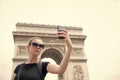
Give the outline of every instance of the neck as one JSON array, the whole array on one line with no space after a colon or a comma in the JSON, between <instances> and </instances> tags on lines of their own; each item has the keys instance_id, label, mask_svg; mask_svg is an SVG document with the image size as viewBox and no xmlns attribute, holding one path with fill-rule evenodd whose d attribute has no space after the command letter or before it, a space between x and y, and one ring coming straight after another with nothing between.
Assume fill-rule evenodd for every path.
<instances>
[{"instance_id":1,"label":"neck","mask_svg":"<svg viewBox=\"0 0 120 80\"><path fill-rule=\"evenodd\" d=\"M39 61L39 57L37 56L32 56L31 58L30 56L27 62L28 63L38 63Z\"/></svg>"}]
</instances>

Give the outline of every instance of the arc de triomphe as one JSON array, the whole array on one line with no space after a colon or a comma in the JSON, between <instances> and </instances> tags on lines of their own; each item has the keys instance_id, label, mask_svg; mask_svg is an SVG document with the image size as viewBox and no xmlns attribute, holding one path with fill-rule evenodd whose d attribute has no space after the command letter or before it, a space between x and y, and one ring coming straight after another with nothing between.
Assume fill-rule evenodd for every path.
<instances>
[{"instance_id":1,"label":"arc de triomphe","mask_svg":"<svg viewBox=\"0 0 120 80\"><path fill-rule=\"evenodd\" d=\"M31 37L40 37L43 41L45 45L45 49L44 49L41 57L44 58L48 57L51 58L58 64L60 63L64 55L63 53L65 50L66 49L64 44L61 43L56 40L57 39L55 35L56 35L57 30L57 26L55 25L47 25L41 24L23 23L17 23L16 26L16 31L13 31L13 35L15 48L13 62L13 69L20 63L24 62L26 60L27 56L26 48L27 42ZM84 41L86 38L86 36L82 34L82 30L84 30L80 27L62 26L59 27L66 28L68 31L69 29L70 36L72 40L73 46L73 50L71 55L69 64L65 73L58 76L58 80L89 80L88 75L87 61L84 49Z\"/></svg>"}]
</instances>

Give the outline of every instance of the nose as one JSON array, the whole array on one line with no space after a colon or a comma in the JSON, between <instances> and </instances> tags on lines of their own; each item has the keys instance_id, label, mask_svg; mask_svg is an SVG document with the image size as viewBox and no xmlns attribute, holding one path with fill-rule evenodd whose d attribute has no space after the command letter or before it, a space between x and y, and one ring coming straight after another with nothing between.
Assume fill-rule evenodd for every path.
<instances>
[{"instance_id":1,"label":"nose","mask_svg":"<svg viewBox=\"0 0 120 80\"><path fill-rule=\"evenodd\" d=\"M35 47L39 48L41 47L37 46Z\"/></svg>"}]
</instances>

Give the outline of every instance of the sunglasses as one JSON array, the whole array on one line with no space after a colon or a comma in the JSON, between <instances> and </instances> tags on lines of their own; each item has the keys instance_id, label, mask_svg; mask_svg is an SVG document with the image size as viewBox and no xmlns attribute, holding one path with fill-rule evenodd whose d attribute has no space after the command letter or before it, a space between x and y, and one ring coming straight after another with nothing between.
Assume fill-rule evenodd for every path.
<instances>
[{"instance_id":1,"label":"sunglasses","mask_svg":"<svg viewBox=\"0 0 120 80\"><path fill-rule=\"evenodd\" d=\"M39 44L34 42L33 41L32 46L37 47L39 46L39 48L44 48L44 45L43 44Z\"/></svg>"}]
</instances>

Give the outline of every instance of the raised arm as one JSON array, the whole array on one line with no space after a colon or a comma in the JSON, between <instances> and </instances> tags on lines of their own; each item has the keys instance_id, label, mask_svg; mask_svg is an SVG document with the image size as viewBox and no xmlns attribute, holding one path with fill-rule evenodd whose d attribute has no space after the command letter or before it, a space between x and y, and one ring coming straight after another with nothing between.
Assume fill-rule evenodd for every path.
<instances>
[{"instance_id":1,"label":"raised arm","mask_svg":"<svg viewBox=\"0 0 120 80\"><path fill-rule=\"evenodd\" d=\"M68 65L70 57L70 55L72 51L72 44L71 40L69 36L69 34L67 30L62 30L64 31L58 32L59 35L59 33L64 35L65 39L61 39L60 41L65 43L67 48L66 50L67 50L60 64L60 65L49 63L47 67L47 71L51 73L59 74L64 73Z\"/></svg>"}]
</instances>

